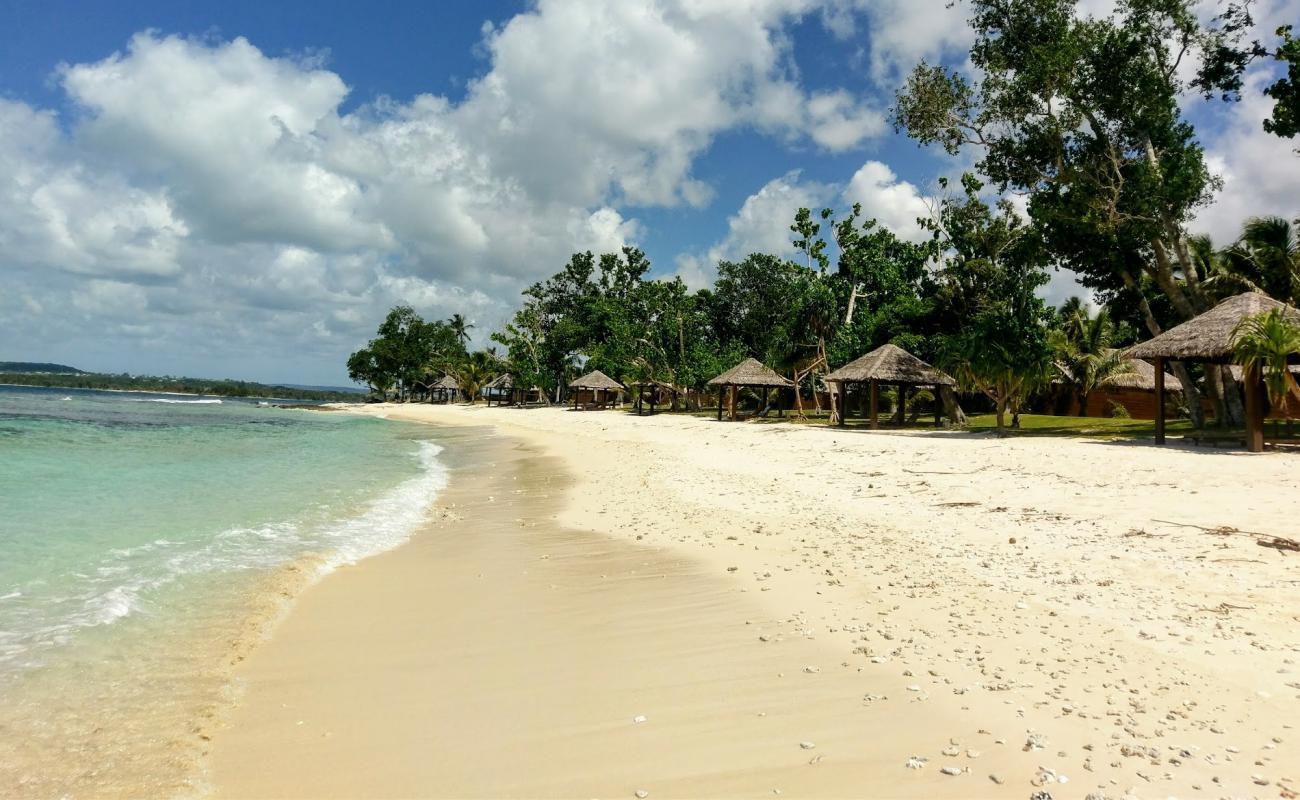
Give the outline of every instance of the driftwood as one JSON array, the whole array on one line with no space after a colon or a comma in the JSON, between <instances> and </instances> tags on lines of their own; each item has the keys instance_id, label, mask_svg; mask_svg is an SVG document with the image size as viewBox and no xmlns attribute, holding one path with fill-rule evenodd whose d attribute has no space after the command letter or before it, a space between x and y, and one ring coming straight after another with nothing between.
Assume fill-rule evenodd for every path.
<instances>
[{"instance_id":1,"label":"driftwood","mask_svg":"<svg viewBox=\"0 0 1300 800\"><path fill-rule=\"evenodd\" d=\"M1237 535L1255 537L1258 546L1276 549L1283 555L1288 552L1300 552L1300 541L1286 537L1259 532L1244 531L1232 526L1223 526L1209 527L1188 523L1182 523L1165 520L1153 519L1153 522L1181 527L1195 528L1214 535L1227 536Z\"/></svg>"}]
</instances>

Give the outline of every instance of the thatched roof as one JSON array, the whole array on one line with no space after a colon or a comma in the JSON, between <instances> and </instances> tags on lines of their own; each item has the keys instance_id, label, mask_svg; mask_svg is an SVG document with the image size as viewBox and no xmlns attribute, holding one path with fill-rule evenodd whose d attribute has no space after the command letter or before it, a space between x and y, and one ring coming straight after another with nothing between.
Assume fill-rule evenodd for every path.
<instances>
[{"instance_id":1,"label":"thatched roof","mask_svg":"<svg viewBox=\"0 0 1300 800\"><path fill-rule=\"evenodd\" d=\"M1224 300L1212 309L1130 349L1127 357L1138 359L1162 358L1222 362L1230 361L1233 351L1232 342L1234 330L1242 320L1280 308L1287 308L1287 315L1300 323L1300 312L1261 293L1247 292Z\"/></svg>"},{"instance_id":2,"label":"thatched roof","mask_svg":"<svg viewBox=\"0 0 1300 800\"><path fill-rule=\"evenodd\" d=\"M484 388L494 390L508 390L513 388L513 376L508 373L502 373L485 385Z\"/></svg>"},{"instance_id":3,"label":"thatched roof","mask_svg":"<svg viewBox=\"0 0 1300 800\"><path fill-rule=\"evenodd\" d=\"M1243 368L1239 365L1233 364L1228 366L1232 376L1235 381L1240 383L1243 379ZM1300 380L1300 365L1289 366L1289 371Z\"/></svg>"},{"instance_id":4,"label":"thatched roof","mask_svg":"<svg viewBox=\"0 0 1300 800\"><path fill-rule=\"evenodd\" d=\"M794 385L792 381L780 375L753 358L747 358L739 364L716 377L707 383L711 386L791 387Z\"/></svg>"},{"instance_id":5,"label":"thatched roof","mask_svg":"<svg viewBox=\"0 0 1300 800\"><path fill-rule=\"evenodd\" d=\"M445 375L440 380L432 384L431 388L436 389L450 390L454 391L460 388L458 383L451 375Z\"/></svg>"},{"instance_id":6,"label":"thatched roof","mask_svg":"<svg viewBox=\"0 0 1300 800\"><path fill-rule=\"evenodd\" d=\"M873 381L919 385L955 385L955 380L899 347L892 344L886 344L827 375L825 381L830 382L863 383Z\"/></svg>"},{"instance_id":7,"label":"thatched roof","mask_svg":"<svg viewBox=\"0 0 1300 800\"><path fill-rule=\"evenodd\" d=\"M619 383L598 370L594 370L568 383L570 388L581 389L624 390L623 386Z\"/></svg>"},{"instance_id":8,"label":"thatched roof","mask_svg":"<svg viewBox=\"0 0 1300 800\"><path fill-rule=\"evenodd\" d=\"M1102 386L1118 388L1134 389L1148 391L1155 391L1155 369L1153 365L1145 361L1139 360L1129 360L1133 367L1132 371L1112 375L1102 382ZM1167 371L1164 377L1166 390L1171 391L1182 391L1182 385L1178 378Z\"/></svg>"}]
</instances>

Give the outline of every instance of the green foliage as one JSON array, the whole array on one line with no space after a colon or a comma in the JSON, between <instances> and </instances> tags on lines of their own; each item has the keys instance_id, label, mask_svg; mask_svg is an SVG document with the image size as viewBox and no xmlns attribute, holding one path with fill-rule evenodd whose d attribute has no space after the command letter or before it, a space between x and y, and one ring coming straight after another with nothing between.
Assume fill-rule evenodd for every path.
<instances>
[{"instance_id":1,"label":"green foliage","mask_svg":"<svg viewBox=\"0 0 1300 800\"><path fill-rule=\"evenodd\" d=\"M1300 303L1300 245L1293 224L1281 217L1256 217L1248 220L1238 241L1220 253L1207 252L1202 257L1213 282L1224 296L1245 291L1260 291L1280 301L1294 305Z\"/></svg>"},{"instance_id":2,"label":"green foliage","mask_svg":"<svg viewBox=\"0 0 1300 800\"><path fill-rule=\"evenodd\" d=\"M1111 400L1109 404L1111 408L1110 417L1113 419L1130 419L1131 415L1127 408L1122 403Z\"/></svg>"},{"instance_id":3,"label":"green foliage","mask_svg":"<svg viewBox=\"0 0 1300 800\"><path fill-rule=\"evenodd\" d=\"M1241 40L1251 21L1244 5L1232 5L1207 24L1198 20L1192 0L1125 0L1109 16L1082 15L1074 0L972 0L970 25L976 37L969 56L982 80L974 85L957 72L924 63L917 66L896 98L894 125L924 144L939 144L952 153L974 146L982 153L977 169L1002 190L1013 189L1028 194L1030 213L1057 262L1075 270L1089 287L1108 293L1159 291L1182 318L1190 317L1208 304L1194 282L1183 278L1191 269L1183 226L1197 208L1207 203L1219 182L1209 171L1192 127L1182 118L1178 99L1190 91L1234 99L1241 87L1242 70L1259 49ZM1179 67L1195 59L1201 68L1193 74Z\"/></svg>"},{"instance_id":4,"label":"green foliage","mask_svg":"<svg viewBox=\"0 0 1300 800\"><path fill-rule=\"evenodd\" d=\"M1266 131L1285 138L1292 138L1300 133L1300 40L1292 36L1292 26L1286 25L1278 29L1276 35L1282 40L1274 54L1275 59L1286 64L1286 74L1264 90L1266 95L1275 101L1271 116L1262 123Z\"/></svg>"},{"instance_id":5,"label":"green foliage","mask_svg":"<svg viewBox=\"0 0 1300 800\"><path fill-rule=\"evenodd\" d=\"M1278 408L1284 404L1288 393L1300 400L1300 386L1289 369L1289 362L1300 356L1300 326L1286 317L1281 308L1242 320L1233 333L1234 361L1245 369L1259 368L1270 400Z\"/></svg>"},{"instance_id":6,"label":"green foliage","mask_svg":"<svg viewBox=\"0 0 1300 800\"><path fill-rule=\"evenodd\" d=\"M1088 398L1094 390L1116 376L1132 372L1134 367L1114 345L1118 328L1105 308L1092 317L1078 298L1072 298L1061 309L1059 315L1059 327L1051 331L1048 338L1059 374L1078 394L1081 415L1087 416Z\"/></svg>"},{"instance_id":7,"label":"green foliage","mask_svg":"<svg viewBox=\"0 0 1300 800\"><path fill-rule=\"evenodd\" d=\"M395 390L399 399L406 399L413 389L426 386L457 367L466 356L463 340L451 326L442 321L426 322L408 305L398 305L390 311L378 328L376 336L363 348L351 354L347 362L348 375L354 381L367 385L372 392L382 397Z\"/></svg>"},{"instance_id":8,"label":"green foliage","mask_svg":"<svg viewBox=\"0 0 1300 800\"><path fill-rule=\"evenodd\" d=\"M941 338L939 363L953 374L964 391L979 391L994 401L1001 430L1006 409L1017 415L1021 401L1050 376L1051 358L1046 329L1049 312L1034 291L1047 281L1041 238L1033 226L1026 225L1007 202L991 207L977 195L982 186L969 175L963 178L964 195L942 200L938 219L928 222L943 263L930 279L937 315L955 322Z\"/></svg>"}]
</instances>

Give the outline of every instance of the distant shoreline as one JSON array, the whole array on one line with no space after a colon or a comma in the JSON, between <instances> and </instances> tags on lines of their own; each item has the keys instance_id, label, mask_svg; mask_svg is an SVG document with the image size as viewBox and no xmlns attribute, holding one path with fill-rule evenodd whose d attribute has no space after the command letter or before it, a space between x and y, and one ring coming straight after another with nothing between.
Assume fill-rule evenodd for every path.
<instances>
[{"instance_id":1,"label":"distant shoreline","mask_svg":"<svg viewBox=\"0 0 1300 800\"><path fill-rule=\"evenodd\" d=\"M61 384L16 383L10 381L0 382L0 387L10 387L44 389L64 389L68 390L161 395L192 397L208 397L237 399L274 400L298 402L307 401L325 403L349 402L335 396L327 397L291 397L276 395L253 394L245 395L221 394L206 392L190 392L160 389L130 389L83 386L72 386ZM320 394L339 395L343 392L321 392ZM305 392L310 392L310 390L299 390Z\"/></svg>"}]
</instances>

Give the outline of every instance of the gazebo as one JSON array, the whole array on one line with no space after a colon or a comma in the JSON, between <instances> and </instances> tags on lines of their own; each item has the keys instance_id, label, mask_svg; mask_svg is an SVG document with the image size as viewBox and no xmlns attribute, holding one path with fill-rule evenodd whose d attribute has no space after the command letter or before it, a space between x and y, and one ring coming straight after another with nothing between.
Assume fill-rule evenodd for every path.
<instances>
[{"instance_id":1,"label":"gazebo","mask_svg":"<svg viewBox=\"0 0 1300 800\"><path fill-rule=\"evenodd\" d=\"M1210 364L1227 364L1233 359L1233 333L1242 321L1279 308L1289 317L1300 323L1300 312L1261 293L1247 292L1226 299L1208 311L1130 349L1127 354L1129 358L1148 360L1154 364L1157 406L1163 407L1165 390L1164 365L1167 360L1200 362ZM1246 446L1252 452L1261 452L1264 446L1263 427L1267 401L1258 367L1254 367L1243 374L1246 423ZM1162 414L1156 417L1155 442L1161 445L1165 440L1165 426Z\"/></svg>"},{"instance_id":2,"label":"gazebo","mask_svg":"<svg viewBox=\"0 0 1300 800\"><path fill-rule=\"evenodd\" d=\"M499 405L503 405L503 396L508 404L513 401L514 378L508 373L502 373L484 386L486 405L490 407L495 396Z\"/></svg>"},{"instance_id":3,"label":"gazebo","mask_svg":"<svg viewBox=\"0 0 1300 800\"><path fill-rule=\"evenodd\" d=\"M899 394L899 409L903 408L908 389L917 386L933 386L936 390L936 427L940 421L938 388L942 386L954 386L956 382L953 378L935 368L896 345L886 344L827 375L824 379L827 383L835 383L840 385L838 415L838 425L845 425L847 414L847 390L849 386L870 384L870 426L878 429L878 388L880 383L897 385Z\"/></svg>"},{"instance_id":4,"label":"gazebo","mask_svg":"<svg viewBox=\"0 0 1300 800\"><path fill-rule=\"evenodd\" d=\"M653 379L644 379L631 384L635 389L635 396L634 407L637 415L642 415L644 407L649 405L649 414L653 415L661 392L670 394L670 406L675 410L678 397L682 392L680 387L672 383Z\"/></svg>"},{"instance_id":5,"label":"gazebo","mask_svg":"<svg viewBox=\"0 0 1300 800\"><path fill-rule=\"evenodd\" d=\"M622 385L598 370L594 370L569 383L569 388L574 390L573 395L573 407L575 411L579 409L580 396L583 391L591 391L591 401L584 407L606 407L609 402L609 392L613 392L615 398L626 389ZM607 393L602 397L601 392Z\"/></svg>"},{"instance_id":6,"label":"gazebo","mask_svg":"<svg viewBox=\"0 0 1300 800\"><path fill-rule=\"evenodd\" d=\"M450 399L456 396L460 389L458 382L449 375L444 375L441 379L430 386L430 399L432 402L432 396L435 392L439 395L441 402L446 403L450 402Z\"/></svg>"},{"instance_id":7,"label":"gazebo","mask_svg":"<svg viewBox=\"0 0 1300 800\"><path fill-rule=\"evenodd\" d=\"M723 395L724 389L729 389L729 419L736 419L736 408L737 392L739 388L763 389L764 406L766 404L768 392L771 388L781 389L795 387L794 382L780 375L757 360L751 357L709 381L707 385L718 387L719 395L718 420L722 420ZM779 412L783 415L783 406L778 402Z\"/></svg>"}]
</instances>

